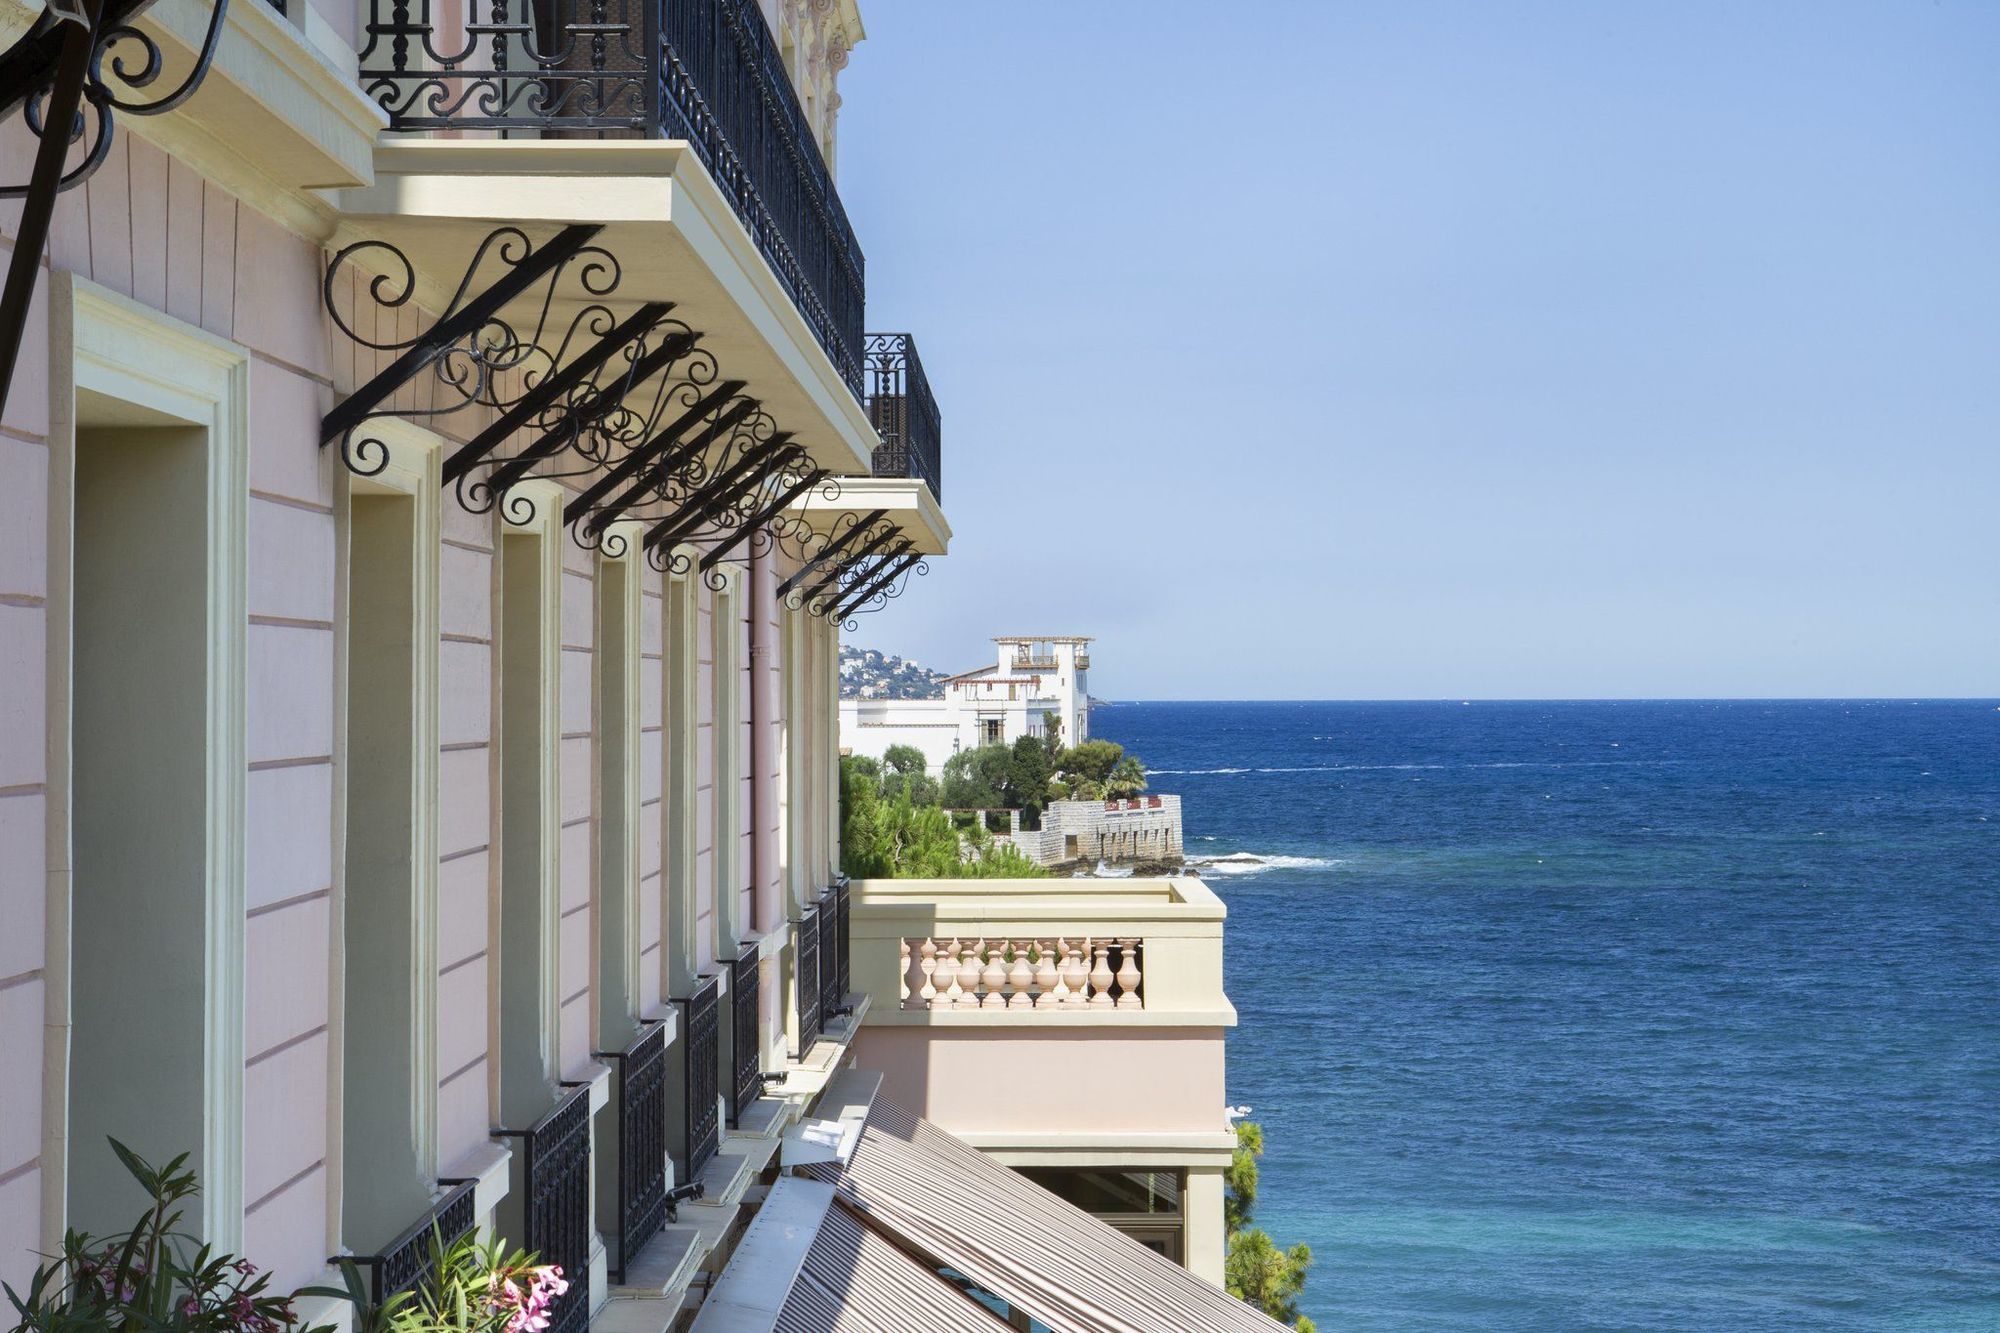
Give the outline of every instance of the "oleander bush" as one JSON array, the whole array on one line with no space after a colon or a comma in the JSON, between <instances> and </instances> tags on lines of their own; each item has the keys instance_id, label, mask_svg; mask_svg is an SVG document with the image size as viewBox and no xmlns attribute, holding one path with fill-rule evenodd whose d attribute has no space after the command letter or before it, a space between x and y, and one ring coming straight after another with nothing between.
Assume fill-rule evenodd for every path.
<instances>
[{"instance_id":1,"label":"oleander bush","mask_svg":"<svg viewBox=\"0 0 2000 1333\"><path fill-rule=\"evenodd\" d=\"M347 1299L356 1308L356 1333L542 1333L548 1326L553 1305L569 1288L559 1266L535 1264L535 1256L520 1250L508 1251L503 1242L468 1235L448 1244L434 1229L432 1240L432 1279L415 1290L396 1293L377 1305L370 1300L365 1276L351 1259L340 1262L345 1289L313 1288L309 1293Z\"/></svg>"},{"instance_id":2,"label":"oleander bush","mask_svg":"<svg viewBox=\"0 0 2000 1333\"><path fill-rule=\"evenodd\" d=\"M277 1295L269 1290L269 1277L244 1258L218 1252L182 1229L185 1206L200 1193L195 1174L186 1169L187 1153L157 1169L114 1138L109 1145L150 1200L145 1212L129 1231L101 1238L71 1228L64 1236L60 1253L36 1270L24 1293L6 1285L4 1291L14 1313L13 1333L280 1333L301 1328L292 1295ZM329 1325L308 1332L330 1333Z\"/></svg>"}]
</instances>

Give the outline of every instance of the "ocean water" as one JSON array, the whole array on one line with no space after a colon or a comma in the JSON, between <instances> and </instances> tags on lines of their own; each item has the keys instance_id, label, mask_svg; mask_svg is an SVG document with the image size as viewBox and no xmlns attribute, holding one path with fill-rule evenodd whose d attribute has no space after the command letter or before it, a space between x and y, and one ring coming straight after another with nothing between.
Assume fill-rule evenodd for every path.
<instances>
[{"instance_id":1,"label":"ocean water","mask_svg":"<svg viewBox=\"0 0 2000 1333\"><path fill-rule=\"evenodd\" d=\"M1228 903L1227 984L1242 1021L1229 1048L1230 1096L1267 1129L1257 1220L1282 1243L1308 1242L1316 1256L1303 1307L1325 1329L2000 1329L2000 710L1995 701L1776 703L1119 704L1093 714L1093 733L1125 743L1155 769L1154 789L1183 795L1191 856L1219 858L1207 880Z\"/></svg>"}]
</instances>

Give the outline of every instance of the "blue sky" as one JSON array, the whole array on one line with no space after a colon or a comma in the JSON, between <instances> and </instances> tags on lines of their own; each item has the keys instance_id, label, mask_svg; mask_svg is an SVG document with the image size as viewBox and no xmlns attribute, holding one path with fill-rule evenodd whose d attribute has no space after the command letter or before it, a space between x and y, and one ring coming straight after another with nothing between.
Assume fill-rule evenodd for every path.
<instances>
[{"instance_id":1,"label":"blue sky","mask_svg":"<svg viewBox=\"0 0 2000 1333\"><path fill-rule=\"evenodd\" d=\"M842 78L841 191L868 255L869 327L915 332L945 417L945 507L957 533L952 554L848 639L956 670L985 659L992 633L1095 633L1093 692L1111 698L1321 698L1987 695L2000 690L2000 5L1987 0L1520 3L1351 0L1282 4L866 0L867 37Z\"/></svg>"}]
</instances>

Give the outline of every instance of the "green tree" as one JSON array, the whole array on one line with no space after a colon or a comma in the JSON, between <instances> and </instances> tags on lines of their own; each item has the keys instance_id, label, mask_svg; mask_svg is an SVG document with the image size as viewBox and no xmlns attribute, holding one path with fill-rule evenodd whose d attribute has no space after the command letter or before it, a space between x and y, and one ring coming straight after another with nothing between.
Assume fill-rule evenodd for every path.
<instances>
[{"instance_id":1,"label":"green tree","mask_svg":"<svg viewBox=\"0 0 2000 1333\"><path fill-rule=\"evenodd\" d=\"M1049 873L1009 843L996 842L979 823L961 831L940 805L914 801L908 778L892 778L886 791L874 761L852 755L842 762L842 869L854 878L1041 878Z\"/></svg>"},{"instance_id":2,"label":"green tree","mask_svg":"<svg viewBox=\"0 0 2000 1333\"><path fill-rule=\"evenodd\" d=\"M1104 782L1104 788L1107 796L1127 798L1136 796L1145 791L1148 784L1144 767L1136 757L1124 756L1117 762Z\"/></svg>"},{"instance_id":3,"label":"green tree","mask_svg":"<svg viewBox=\"0 0 2000 1333\"><path fill-rule=\"evenodd\" d=\"M1235 1124L1237 1143L1223 1177L1225 1187L1224 1212L1226 1233L1231 1235L1250 1225L1258 1189L1259 1174L1258 1159L1265 1149L1261 1126L1255 1122L1239 1119Z\"/></svg>"},{"instance_id":4,"label":"green tree","mask_svg":"<svg viewBox=\"0 0 2000 1333\"><path fill-rule=\"evenodd\" d=\"M1298 1303L1311 1263L1310 1249L1302 1243L1281 1251L1265 1230L1252 1228L1231 1236L1225 1261L1225 1291L1275 1319L1290 1324L1300 1333L1313 1333L1313 1321L1298 1312Z\"/></svg>"},{"instance_id":5,"label":"green tree","mask_svg":"<svg viewBox=\"0 0 2000 1333\"><path fill-rule=\"evenodd\" d=\"M1008 779L1002 791L1008 805L1026 812L1030 827L1038 827L1040 814L1046 802L1050 780L1053 775L1046 748L1038 737L1023 735L1016 742L1011 752Z\"/></svg>"},{"instance_id":6,"label":"green tree","mask_svg":"<svg viewBox=\"0 0 2000 1333\"><path fill-rule=\"evenodd\" d=\"M1258 1189L1259 1174L1258 1161L1264 1150L1264 1137L1260 1124L1240 1119L1235 1124L1237 1143L1224 1174L1224 1213L1228 1244L1225 1262L1225 1290L1275 1319L1292 1324L1297 1333L1313 1333L1313 1320L1298 1313L1297 1306L1312 1260L1310 1248L1302 1243L1282 1251L1265 1230L1251 1226Z\"/></svg>"},{"instance_id":7,"label":"green tree","mask_svg":"<svg viewBox=\"0 0 2000 1333\"><path fill-rule=\"evenodd\" d=\"M882 758L882 764L885 774L908 775L927 772L927 760L921 749L913 745L897 744L887 747Z\"/></svg>"},{"instance_id":8,"label":"green tree","mask_svg":"<svg viewBox=\"0 0 2000 1333\"><path fill-rule=\"evenodd\" d=\"M1004 792L1013 775L1013 753L1005 744L993 744L960 751L947 760L943 768L942 805L953 809L998 808L1007 804Z\"/></svg>"},{"instance_id":9,"label":"green tree","mask_svg":"<svg viewBox=\"0 0 2000 1333\"><path fill-rule=\"evenodd\" d=\"M892 799L898 791L908 791L913 805L920 806L939 804L940 783L928 773L927 759L919 748L911 745L892 745L883 755L882 794L887 799Z\"/></svg>"},{"instance_id":10,"label":"green tree","mask_svg":"<svg viewBox=\"0 0 2000 1333\"><path fill-rule=\"evenodd\" d=\"M1123 747L1115 742L1093 738L1064 750L1057 762L1056 768L1074 780L1080 779L1102 785L1124 755Z\"/></svg>"}]
</instances>

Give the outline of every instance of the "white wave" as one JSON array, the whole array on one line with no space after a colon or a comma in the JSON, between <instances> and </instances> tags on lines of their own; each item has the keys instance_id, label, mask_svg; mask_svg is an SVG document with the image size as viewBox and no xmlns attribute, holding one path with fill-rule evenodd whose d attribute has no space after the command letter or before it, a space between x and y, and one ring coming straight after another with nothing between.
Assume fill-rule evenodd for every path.
<instances>
[{"instance_id":1,"label":"white wave","mask_svg":"<svg viewBox=\"0 0 2000 1333\"><path fill-rule=\"evenodd\" d=\"M1313 869L1330 868L1341 863L1338 859L1277 854L1269 855L1239 852L1213 857L1188 858L1185 868L1196 875L1241 876L1258 874L1271 869Z\"/></svg>"},{"instance_id":2,"label":"white wave","mask_svg":"<svg viewBox=\"0 0 2000 1333\"><path fill-rule=\"evenodd\" d=\"M1672 766L1685 761L1662 758L1658 760L1549 761L1498 761L1461 764L1424 763L1344 764L1274 767L1232 767L1201 769L1148 769L1149 774L1199 776L1255 774L1299 774L1378 771L1409 771L1551 769Z\"/></svg>"}]
</instances>

